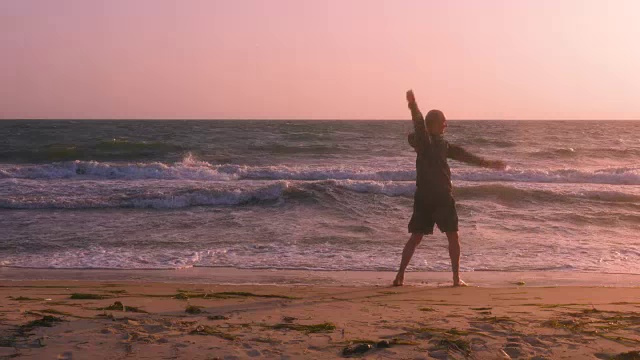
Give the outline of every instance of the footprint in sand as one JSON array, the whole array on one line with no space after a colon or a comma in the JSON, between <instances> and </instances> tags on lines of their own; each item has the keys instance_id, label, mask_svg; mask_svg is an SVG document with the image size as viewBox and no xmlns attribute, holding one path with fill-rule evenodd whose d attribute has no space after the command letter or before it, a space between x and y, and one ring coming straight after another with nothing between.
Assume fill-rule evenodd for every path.
<instances>
[{"instance_id":1,"label":"footprint in sand","mask_svg":"<svg viewBox=\"0 0 640 360\"><path fill-rule=\"evenodd\" d=\"M251 357L258 357L262 355L257 349L253 349L248 351L247 350L246 354Z\"/></svg>"},{"instance_id":2,"label":"footprint in sand","mask_svg":"<svg viewBox=\"0 0 640 360\"><path fill-rule=\"evenodd\" d=\"M534 347L548 348L552 346L547 342L543 341L538 338L534 336L527 336L523 338L525 342Z\"/></svg>"},{"instance_id":3,"label":"footprint in sand","mask_svg":"<svg viewBox=\"0 0 640 360\"><path fill-rule=\"evenodd\" d=\"M503 350L504 352L512 358L518 358L522 356L523 355L523 351L518 347L508 346L511 344L507 344Z\"/></svg>"},{"instance_id":4,"label":"footprint in sand","mask_svg":"<svg viewBox=\"0 0 640 360\"><path fill-rule=\"evenodd\" d=\"M496 328L491 324L485 323L478 322L480 323L471 323L472 329L477 330L488 331L492 331Z\"/></svg>"},{"instance_id":5,"label":"footprint in sand","mask_svg":"<svg viewBox=\"0 0 640 360\"><path fill-rule=\"evenodd\" d=\"M429 353L428 353L430 357L440 360L445 360L450 358L449 355L449 353L445 350L436 350L434 351L429 351Z\"/></svg>"}]
</instances>

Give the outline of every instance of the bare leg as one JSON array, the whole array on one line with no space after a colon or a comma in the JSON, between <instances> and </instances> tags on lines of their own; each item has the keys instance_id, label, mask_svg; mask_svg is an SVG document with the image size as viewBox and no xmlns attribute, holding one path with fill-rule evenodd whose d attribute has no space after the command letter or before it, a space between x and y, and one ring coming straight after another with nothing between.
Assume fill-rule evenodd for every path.
<instances>
[{"instance_id":1,"label":"bare leg","mask_svg":"<svg viewBox=\"0 0 640 360\"><path fill-rule=\"evenodd\" d=\"M394 286L402 286L404 281L404 274L407 267L413 255L416 248L420 243L423 237L423 233L413 233L410 237L403 250L401 262L399 270L395 279L393 283Z\"/></svg>"},{"instance_id":2,"label":"bare leg","mask_svg":"<svg viewBox=\"0 0 640 360\"><path fill-rule=\"evenodd\" d=\"M449 253L451 260L452 269L453 275L453 286L466 286L466 283L459 278L459 274L460 252L461 254L458 232L454 231L455 232L446 232L447 237L449 245Z\"/></svg>"}]
</instances>

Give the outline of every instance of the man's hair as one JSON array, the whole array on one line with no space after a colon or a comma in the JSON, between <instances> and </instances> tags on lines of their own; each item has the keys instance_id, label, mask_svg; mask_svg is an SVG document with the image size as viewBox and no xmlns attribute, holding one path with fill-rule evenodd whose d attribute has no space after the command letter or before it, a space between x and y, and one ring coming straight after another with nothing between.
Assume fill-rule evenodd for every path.
<instances>
[{"instance_id":1,"label":"man's hair","mask_svg":"<svg viewBox=\"0 0 640 360\"><path fill-rule=\"evenodd\" d=\"M429 111L425 117L425 121L426 125L427 128L431 128L435 123L439 122L443 122L445 119L443 112L439 110L434 109Z\"/></svg>"}]
</instances>

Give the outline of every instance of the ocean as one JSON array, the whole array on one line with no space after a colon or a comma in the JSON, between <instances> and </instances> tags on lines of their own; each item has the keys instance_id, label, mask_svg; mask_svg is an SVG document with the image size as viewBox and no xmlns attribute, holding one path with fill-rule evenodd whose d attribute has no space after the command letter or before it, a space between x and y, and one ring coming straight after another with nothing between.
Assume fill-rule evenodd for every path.
<instances>
[{"instance_id":1,"label":"ocean","mask_svg":"<svg viewBox=\"0 0 640 360\"><path fill-rule=\"evenodd\" d=\"M175 269L193 267L221 267L265 269L396 271L405 241L415 187L415 154L405 139L412 126L410 121L190 121L130 121L49 120L45 121L0 121L0 238L0 267L103 269ZM459 216L463 271L550 271L640 274L640 121L450 121L445 138L476 154L508 163L506 171L478 168L450 160ZM425 238L413 257L409 271L451 271L445 235L438 232Z\"/></svg>"}]
</instances>

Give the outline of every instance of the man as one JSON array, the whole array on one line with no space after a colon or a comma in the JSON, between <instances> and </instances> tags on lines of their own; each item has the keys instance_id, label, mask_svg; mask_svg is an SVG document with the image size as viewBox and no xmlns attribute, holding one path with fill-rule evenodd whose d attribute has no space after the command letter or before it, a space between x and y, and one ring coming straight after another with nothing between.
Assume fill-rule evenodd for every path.
<instances>
[{"instance_id":1,"label":"man","mask_svg":"<svg viewBox=\"0 0 640 360\"><path fill-rule=\"evenodd\" d=\"M415 99L414 93L410 89L406 95L414 126L414 133L409 135L409 142L417 153L416 164L417 186L414 198L413 214L409 223L408 228L411 235L403 250L401 264L393 285L402 286L404 282L405 270L415 250L425 234L433 234L434 223L447 236L453 274L453 286L462 286L467 285L459 278L460 245L458 235L458 218L452 193L451 174L447 159L448 158L480 166L497 169L505 169L505 164L501 161L493 161L484 159L468 152L461 147L449 143L442 137L447 125L445 115L439 110L432 110L423 118Z\"/></svg>"}]
</instances>

